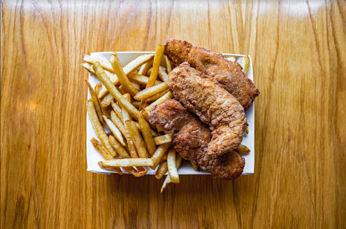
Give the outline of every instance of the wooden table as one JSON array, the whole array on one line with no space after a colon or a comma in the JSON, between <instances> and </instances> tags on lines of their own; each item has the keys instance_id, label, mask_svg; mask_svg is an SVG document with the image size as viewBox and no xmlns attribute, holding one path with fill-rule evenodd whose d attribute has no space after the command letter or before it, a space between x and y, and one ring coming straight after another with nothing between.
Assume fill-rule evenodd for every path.
<instances>
[{"instance_id":1,"label":"wooden table","mask_svg":"<svg viewBox=\"0 0 346 229\"><path fill-rule=\"evenodd\" d=\"M346 101L346 1L230 1L106 1L19 1L15 2L2 0L1 33L1 228L346 228ZM173 185L163 194L158 193L163 182L150 175L140 179L127 175L98 175L86 171L86 104L87 88L84 81L88 74L80 66L84 54L100 51L128 51L155 50L156 45L172 37L186 40L217 52L251 54L254 62L255 83L262 93L256 100L256 157L255 174L241 177L231 182L217 180L207 176L182 176L180 185Z\"/></svg>"}]
</instances>

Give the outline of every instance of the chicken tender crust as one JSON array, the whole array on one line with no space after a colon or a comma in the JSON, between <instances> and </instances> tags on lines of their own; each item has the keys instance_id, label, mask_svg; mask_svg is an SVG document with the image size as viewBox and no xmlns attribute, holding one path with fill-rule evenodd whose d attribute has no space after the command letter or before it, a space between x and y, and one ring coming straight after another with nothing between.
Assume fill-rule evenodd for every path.
<instances>
[{"instance_id":1,"label":"chicken tender crust","mask_svg":"<svg viewBox=\"0 0 346 229\"><path fill-rule=\"evenodd\" d=\"M229 61L223 57L223 55L219 53L215 53L209 50L199 47L194 46L190 43L184 40L170 39L165 42L165 54L174 64L178 65L184 62L188 62L193 67L205 74L215 79L219 85L233 95L240 103L246 111L251 106L256 96L259 96L259 91L248 77L242 72L242 68L238 63Z\"/></svg>"},{"instance_id":2,"label":"chicken tender crust","mask_svg":"<svg viewBox=\"0 0 346 229\"><path fill-rule=\"evenodd\" d=\"M206 154L212 137L211 131L199 120L191 113L184 108L178 101L171 99L160 105L155 107L151 110L149 122L154 125L158 124L162 125L165 133L175 133L173 144L175 149L184 159L189 160L196 165L200 166L201 169L211 173L213 177L228 180L234 179L241 175L242 172L245 165L245 160L237 153L233 151L224 155L212 157Z\"/></svg>"},{"instance_id":3,"label":"chicken tender crust","mask_svg":"<svg viewBox=\"0 0 346 229\"><path fill-rule=\"evenodd\" d=\"M212 138L208 148L207 154L211 156L220 155L227 153L237 148L242 141L246 131L247 125L244 109L240 104L237 99L222 88L210 77L193 68L187 63L185 62L173 70L168 76L166 83L176 99L182 103L186 108L197 115L201 121L209 125L209 127L212 132Z\"/></svg>"}]
</instances>

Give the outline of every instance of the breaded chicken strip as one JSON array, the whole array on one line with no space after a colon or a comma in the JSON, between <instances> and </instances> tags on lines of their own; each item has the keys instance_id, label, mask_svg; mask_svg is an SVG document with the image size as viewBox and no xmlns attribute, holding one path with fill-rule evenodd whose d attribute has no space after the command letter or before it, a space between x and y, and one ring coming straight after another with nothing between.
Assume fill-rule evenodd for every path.
<instances>
[{"instance_id":1,"label":"breaded chicken strip","mask_svg":"<svg viewBox=\"0 0 346 229\"><path fill-rule=\"evenodd\" d=\"M188 62L193 67L205 74L214 78L218 83L222 87L234 96L240 103L244 107L245 111L251 106L256 96L259 96L259 91L252 82L242 71L241 66L237 63L231 62L224 58L222 54L212 52L212 51L199 47L194 46L190 43L184 40L170 39L165 42L165 54L174 64L178 65L184 62Z\"/></svg>"},{"instance_id":2,"label":"breaded chicken strip","mask_svg":"<svg viewBox=\"0 0 346 229\"><path fill-rule=\"evenodd\" d=\"M214 82L212 78L205 75L199 71L193 68L188 63L184 63L177 67L168 75L168 79L166 82L174 97L179 101L189 110L197 115L201 121L209 125L209 127L212 132L212 138L210 143L208 146L208 155L212 156L227 153L237 148L241 142L246 131L247 125L244 109L240 104L235 97L230 94L216 83Z\"/></svg>"},{"instance_id":3,"label":"breaded chicken strip","mask_svg":"<svg viewBox=\"0 0 346 229\"><path fill-rule=\"evenodd\" d=\"M191 113L184 108L178 101L171 99L160 105L153 108L150 114L150 123L154 125L159 124L163 126L165 133L175 133L173 144L175 149L184 159L189 160L193 163L199 166L204 170L211 173L214 177L228 180L237 178L243 171L245 164L245 160L240 155L233 151L224 155L213 157L207 155L208 145L211 139L211 132L206 126Z\"/></svg>"}]
</instances>

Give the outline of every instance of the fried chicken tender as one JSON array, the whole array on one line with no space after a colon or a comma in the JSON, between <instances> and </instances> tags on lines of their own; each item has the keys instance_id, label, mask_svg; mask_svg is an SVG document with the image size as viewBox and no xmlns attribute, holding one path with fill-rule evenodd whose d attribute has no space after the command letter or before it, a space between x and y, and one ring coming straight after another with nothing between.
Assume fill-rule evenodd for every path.
<instances>
[{"instance_id":1,"label":"fried chicken tender","mask_svg":"<svg viewBox=\"0 0 346 229\"><path fill-rule=\"evenodd\" d=\"M216 178L229 180L234 179L241 175L242 172L245 165L245 160L237 153L233 151L220 156L211 157L206 153L212 137L210 130L195 116L184 108L179 102L173 99L171 99L158 106L155 106L151 111L149 120L151 124L155 125L159 124L162 125L165 133L175 133L173 144L175 149L184 159L189 160L196 165L200 166L204 170L211 173Z\"/></svg>"},{"instance_id":2,"label":"fried chicken tender","mask_svg":"<svg viewBox=\"0 0 346 229\"><path fill-rule=\"evenodd\" d=\"M222 87L234 96L240 103L244 107L245 111L251 106L256 96L259 96L259 91L248 77L242 72L242 68L238 63L229 61L223 57L223 55L203 48L194 46L190 43L184 40L170 39L165 42L165 54L174 64L178 65L184 62L188 62L193 67L205 74L214 78L218 83Z\"/></svg>"},{"instance_id":3,"label":"fried chicken tender","mask_svg":"<svg viewBox=\"0 0 346 229\"><path fill-rule=\"evenodd\" d=\"M187 63L184 63L177 67L168 75L168 79L166 82L174 97L179 101L190 111L196 114L202 122L209 124L209 127L212 132L212 139L208 146L208 155L212 156L227 153L237 148L242 141L243 137L246 133L247 123L243 107L240 104L235 97L230 94L213 81L213 78L207 76L192 67Z\"/></svg>"}]
</instances>

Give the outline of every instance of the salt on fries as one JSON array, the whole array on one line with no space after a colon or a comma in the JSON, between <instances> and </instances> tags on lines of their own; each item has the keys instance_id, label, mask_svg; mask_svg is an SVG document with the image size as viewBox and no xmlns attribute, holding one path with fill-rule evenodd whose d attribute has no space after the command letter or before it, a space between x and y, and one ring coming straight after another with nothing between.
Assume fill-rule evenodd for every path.
<instances>
[{"instance_id":1,"label":"salt on fries","mask_svg":"<svg viewBox=\"0 0 346 229\"><path fill-rule=\"evenodd\" d=\"M164 54L164 46L158 44L155 54L148 54L139 56L123 67L117 54L112 52L109 62L105 60L91 56L85 54L82 66L89 72L97 77L103 84L97 84L94 89L86 80L91 97L87 102L87 109L90 120L100 141L94 138L90 140L97 151L103 156L104 160L99 162L99 166L108 171L115 171L120 174L127 173L139 177L143 176L151 169L156 170L155 178L160 179L167 173L161 191L165 190L168 184L180 182L178 170L183 159L174 149L172 145L174 134L162 134L163 126L152 126L148 123L150 113L153 107L161 104L174 97L165 83L168 78L168 74L173 70L174 66ZM239 60L245 74L248 70L249 64L249 58L245 56ZM244 145L240 145L235 151L242 155L248 154L250 150ZM106 134L104 127L109 126L111 133ZM200 170L197 165L191 164L195 171ZM229 57L228 60L233 62L237 60L233 57ZM165 67L160 65L164 57Z\"/></svg>"}]
</instances>

